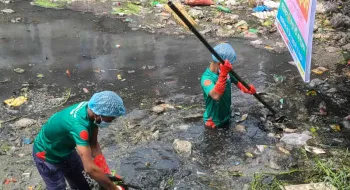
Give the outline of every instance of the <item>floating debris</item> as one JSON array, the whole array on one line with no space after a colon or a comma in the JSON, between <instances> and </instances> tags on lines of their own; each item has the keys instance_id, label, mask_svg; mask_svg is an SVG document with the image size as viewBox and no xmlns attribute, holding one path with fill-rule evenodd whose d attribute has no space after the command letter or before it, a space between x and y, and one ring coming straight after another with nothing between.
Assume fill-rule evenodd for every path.
<instances>
[{"instance_id":1,"label":"floating debris","mask_svg":"<svg viewBox=\"0 0 350 190\"><path fill-rule=\"evenodd\" d=\"M26 101L27 103L27 98L24 96L20 96L16 98L11 98L4 101L5 104L10 107L18 107L25 103Z\"/></svg>"},{"instance_id":2,"label":"floating debris","mask_svg":"<svg viewBox=\"0 0 350 190\"><path fill-rule=\"evenodd\" d=\"M25 72L25 69L19 68L15 68L14 71L15 72L19 74L21 74Z\"/></svg>"},{"instance_id":3,"label":"floating debris","mask_svg":"<svg viewBox=\"0 0 350 190\"><path fill-rule=\"evenodd\" d=\"M11 9L4 9L0 11L0 12L8 14L14 13L15 11Z\"/></svg>"},{"instance_id":4,"label":"floating debris","mask_svg":"<svg viewBox=\"0 0 350 190\"><path fill-rule=\"evenodd\" d=\"M282 152L287 155L290 155L290 152L284 148L282 147L278 147L278 150Z\"/></svg>"},{"instance_id":5,"label":"floating debris","mask_svg":"<svg viewBox=\"0 0 350 190\"><path fill-rule=\"evenodd\" d=\"M44 75L42 74L37 74L37 78L44 78Z\"/></svg>"},{"instance_id":6,"label":"floating debris","mask_svg":"<svg viewBox=\"0 0 350 190\"><path fill-rule=\"evenodd\" d=\"M243 114L240 120L236 120L237 123L242 122L246 120L248 116L248 114L244 114L244 116Z\"/></svg>"},{"instance_id":7,"label":"floating debris","mask_svg":"<svg viewBox=\"0 0 350 190\"><path fill-rule=\"evenodd\" d=\"M70 71L67 69L66 72L66 73L70 78L71 76Z\"/></svg>"},{"instance_id":8,"label":"floating debris","mask_svg":"<svg viewBox=\"0 0 350 190\"><path fill-rule=\"evenodd\" d=\"M319 67L317 68L312 70L313 73L320 75L329 70L330 69L328 69L324 67Z\"/></svg>"},{"instance_id":9,"label":"floating debris","mask_svg":"<svg viewBox=\"0 0 350 190\"><path fill-rule=\"evenodd\" d=\"M84 93L89 93L89 90L87 88L83 88Z\"/></svg>"},{"instance_id":10,"label":"floating debris","mask_svg":"<svg viewBox=\"0 0 350 190\"><path fill-rule=\"evenodd\" d=\"M275 11L270 11L258 12L252 13L252 15L260 19L266 19L270 17L276 17L277 13L277 10L273 10Z\"/></svg>"},{"instance_id":11,"label":"floating debris","mask_svg":"<svg viewBox=\"0 0 350 190\"><path fill-rule=\"evenodd\" d=\"M334 124L330 125L330 128L334 131L338 132L341 131L341 126L338 124Z\"/></svg>"},{"instance_id":12,"label":"floating debris","mask_svg":"<svg viewBox=\"0 0 350 190\"><path fill-rule=\"evenodd\" d=\"M312 153L317 154L325 154L326 153L323 149L315 147L309 146L305 146L305 150Z\"/></svg>"}]
</instances>

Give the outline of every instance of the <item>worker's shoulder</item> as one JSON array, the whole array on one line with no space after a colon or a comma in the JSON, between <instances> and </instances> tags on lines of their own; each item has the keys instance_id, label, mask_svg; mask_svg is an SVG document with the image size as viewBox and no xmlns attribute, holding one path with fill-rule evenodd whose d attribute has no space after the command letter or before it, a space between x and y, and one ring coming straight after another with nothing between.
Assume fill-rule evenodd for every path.
<instances>
[{"instance_id":1,"label":"worker's shoulder","mask_svg":"<svg viewBox=\"0 0 350 190\"><path fill-rule=\"evenodd\" d=\"M67 126L75 125L80 122L85 123L84 121L88 121L87 106L87 102L79 102L81 103L77 103L66 108L56 114L56 118L59 119L64 122Z\"/></svg>"},{"instance_id":2,"label":"worker's shoulder","mask_svg":"<svg viewBox=\"0 0 350 190\"><path fill-rule=\"evenodd\" d=\"M204 82L206 80L214 80L215 76L213 74L213 72L212 72L207 68L203 74L202 74L201 78L201 82Z\"/></svg>"}]
</instances>

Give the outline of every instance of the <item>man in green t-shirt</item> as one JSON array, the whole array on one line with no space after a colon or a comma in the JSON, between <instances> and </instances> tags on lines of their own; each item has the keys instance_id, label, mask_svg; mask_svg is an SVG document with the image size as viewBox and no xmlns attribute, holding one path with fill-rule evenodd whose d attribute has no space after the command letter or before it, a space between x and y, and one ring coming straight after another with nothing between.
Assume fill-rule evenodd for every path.
<instances>
[{"instance_id":1,"label":"man in green t-shirt","mask_svg":"<svg viewBox=\"0 0 350 190\"><path fill-rule=\"evenodd\" d=\"M229 123L231 115L231 83L236 84L241 91L245 93L254 94L256 91L254 86L250 84L250 90L244 87L235 77L231 75L232 65L236 59L236 54L234 50L230 45L226 43L222 43L214 47L215 50L225 62L224 64L220 64L220 63L214 55L212 55L213 60L210 65L203 74L201 78L201 86L204 94L205 106L205 111L203 117L206 127L213 128L226 126Z\"/></svg>"},{"instance_id":2,"label":"man in green t-shirt","mask_svg":"<svg viewBox=\"0 0 350 190\"><path fill-rule=\"evenodd\" d=\"M33 149L33 156L38 170L45 182L48 190L66 190L65 178L71 189L90 189L88 184L83 174L84 171L106 189L115 190L123 190L124 187L115 185L105 174L111 174L97 139L99 128L106 128L115 118L125 114L125 110L122 99L116 93L109 91L103 91L93 95L89 102L83 102L73 105L58 112L51 116L47 122L43 125L34 142Z\"/></svg>"}]
</instances>

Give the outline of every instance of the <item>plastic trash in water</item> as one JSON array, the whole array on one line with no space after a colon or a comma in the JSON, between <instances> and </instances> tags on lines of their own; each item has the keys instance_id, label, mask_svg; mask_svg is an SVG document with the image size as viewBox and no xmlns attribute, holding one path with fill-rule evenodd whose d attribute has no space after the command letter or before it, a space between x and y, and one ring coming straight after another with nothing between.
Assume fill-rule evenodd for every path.
<instances>
[{"instance_id":1,"label":"plastic trash in water","mask_svg":"<svg viewBox=\"0 0 350 190\"><path fill-rule=\"evenodd\" d=\"M67 69L66 72L67 76L71 77L71 75L69 69Z\"/></svg>"},{"instance_id":2,"label":"plastic trash in water","mask_svg":"<svg viewBox=\"0 0 350 190\"><path fill-rule=\"evenodd\" d=\"M157 4L161 4L157 1L152 1L151 4L153 7L159 5Z\"/></svg>"},{"instance_id":3,"label":"plastic trash in water","mask_svg":"<svg viewBox=\"0 0 350 190\"><path fill-rule=\"evenodd\" d=\"M302 145L306 145L306 143L309 139L313 138L309 135L304 133L300 134L296 133L291 133L289 134L284 134L284 135L280 140L280 141L285 143L287 144L299 146Z\"/></svg>"},{"instance_id":4,"label":"plastic trash in water","mask_svg":"<svg viewBox=\"0 0 350 190\"><path fill-rule=\"evenodd\" d=\"M280 103L280 107L282 110L284 103L284 99L280 99L279 101Z\"/></svg>"},{"instance_id":5,"label":"plastic trash in water","mask_svg":"<svg viewBox=\"0 0 350 190\"><path fill-rule=\"evenodd\" d=\"M285 76L274 74L273 77L275 82L277 83L281 83L285 80Z\"/></svg>"},{"instance_id":6,"label":"plastic trash in water","mask_svg":"<svg viewBox=\"0 0 350 190\"><path fill-rule=\"evenodd\" d=\"M312 73L314 73L318 75L320 75L329 70L330 69L328 69L324 67L319 67L317 68L312 70Z\"/></svg>"},{"instance_id":7,"label":"plastic trash in water","mask_svg":"<svg viewBox=\"0 0 350 190\"><path fill-rule=\"evenodd\" d=\"M260 19L266 19L270 17L276 17L277 13L277 10L273 10L275 11L270 11L258 12L252 13L252 15Z\"/></svg>"},{"instance_id":8,"label":"plastic trash in water","mask_svg":"<svg viewBox=\"0 0 350 190\"><path fill-rule=\"evenodd\" d=\"M249 28L249 32L256 34L258 31L259 30L251 28L250 30Z\"/></svg>"},{"instance_id":9,"label":"plastic trash in water","mask_svg":"<svg viewBox=\"0 0 350 190\"><path fill-rule=\"evenodd\" d=\"M229 8L222 6L218 5L220 6L217 6L217 9L222 12L229 13L231 13L231 10Z\"/></svg>"},{"instance_id":10,"label":"plastic trash in water","mask_svg":"<svg viewBox=\"0 0 350 190\"><path fill-rule=\"evenodd\" d=\"M23 143L28 145L29 144L31 143L31 139L27 137L24 137L23 139Z\"/></svg>"},{"instance_id":11,"label":"plastic trash in water","mask_svg":"<svg viewBox=\"0 0 350 190\"><path fill-rule=\"evenodd\" d=\"M11 98L4 101L5 104L10 107L16 107L20 106L26 102L27 102L27 98L24 96L20 96L16 98Z\"/></svg>"},{"instance_id":12,"label":"plastic trash in water","mask_svg":"<svg viewBox=\"0 0 350 190\"><path fill-rule=\"evenodd\" d=\"M306 94L308 96L316 96L317 95L317 91L313 90L309 90Z\"/></svg>"},{"instance_id":13,"label":"plastic trash in water","mask_svg":"<svg viewBox=\"0 0 350 190\"><path fill-rule=\"evenodd\" d=\"M275 8L275 9L279 8L280 4L279 2L275 2L271 0L267 0L263 1L263 4L268 7L271 8Z\"/></svg>"},{"instance_id":14,"label":"plastic trash in water","mask_svg":"<svg viewBox=\"0 0 350 190\"><path fill-rule=\"evenodd\" d=\"M254 12L258 12L271 11L272 9L264 5L260 5L254 8L253 9Z\"/></svg>"}]
</instances>

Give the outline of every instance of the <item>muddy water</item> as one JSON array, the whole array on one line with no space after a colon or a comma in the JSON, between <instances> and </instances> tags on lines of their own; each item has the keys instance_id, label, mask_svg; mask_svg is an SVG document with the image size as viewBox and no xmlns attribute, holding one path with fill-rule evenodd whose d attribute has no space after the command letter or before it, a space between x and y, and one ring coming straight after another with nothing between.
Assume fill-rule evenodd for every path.
<instances>
[{"instance_id":1,"label":"muddy water","mask_svg":"<svg viewBox=\"0 0 350 190\"><path fill-rule=\"evenodd\" d=\"M48 85L48 93L54 96L65 88L71 88L72 92L68 104L89 98L94 92L102 90L114 90L122 96L129 113L126 117L117 121L115 128L101 132L101 141L110 166L125 178L127 182L137 185L145 189L242 189L254 172L272 170L264 166L268 164L264 157L254 160L245 156L245 152L252 152L256 145L271 145L275 142L258 128L260 110L264 109L250 96L244 95L234 88L232 97L234 110L251 115L242 124L247 126L247 133L239 134L230 128L226 130L205 130L200 119L188 122L182 119L185 115L201 113L202 99L199 78L208 65L211 58L209 53L197 39L189 37L184 38L151 34L127 29L120 21L105 18L101 19L88 14L81 14L64 10L57 11L31 7L24 3L19 3L15 7L24 7L23 11L35 10L28 17L26 23L0 23L0 81L10 80L0 84L1 101L19 91L24 83L29 83L32 91ZM239 40L229 39L237 54L237 61L234 66L237 73L256 86L258 91L263 91L272 81L272 74L282 74L287 70L297 73L296 69L286 63L291 59L285 54L274 54L264 50L254 48ZM199 108L169 112L162 115L156 115L148 111L155 99L161 98L178 105L200 105ZM174 152L172 145L174 139L189 140L193 145L191 158L183 157ZM160 139L150 141L147 136L157 130L160 130ZM243 171L243 177L232 176L228 171ZM141 131L147 140L139 140L135 143L135 138ZM23 74L14 73L13 69L19 67L25 69ZM188 125L186 130L178 129L182 125ZM43 80L36 77L39 73L44 75ZM88 94L83 93L83 88L90 89ZM220 41L211 39L212 45ZM50 111L46 111L44 118L50 115ZM240 118L233 116L232 121ZM70 70L70 77L65 73ZM136 124L132 129L130 123Z\"/></svg>"}]
</instances>

